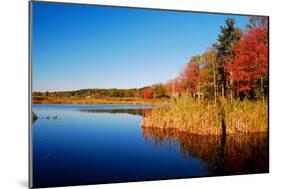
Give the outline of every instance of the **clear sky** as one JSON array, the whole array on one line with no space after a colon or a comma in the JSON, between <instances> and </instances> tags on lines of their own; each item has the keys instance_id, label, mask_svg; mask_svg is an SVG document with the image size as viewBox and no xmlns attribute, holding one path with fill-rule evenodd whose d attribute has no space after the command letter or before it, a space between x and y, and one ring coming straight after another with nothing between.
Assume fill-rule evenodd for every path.
<instances>
[{"instance_id":1,"label":"clear sky","mask_svg":"<svg viewBox=\"0 0 281 189\"><path fill-rule=\"evenodd\" d=\"M175 78L191 56L202 53L215 42L220 31L220 27L228 17L234 18L238 27L244 28L248 20L248 16L239 16L214 14L135 9L94 6L85 6L69 4L61 4L33 2L32 41L32 51L33 91L54 91L73 90L85 88L131 88L140 87L166 81Z\"/></svg>"}]
</instances>

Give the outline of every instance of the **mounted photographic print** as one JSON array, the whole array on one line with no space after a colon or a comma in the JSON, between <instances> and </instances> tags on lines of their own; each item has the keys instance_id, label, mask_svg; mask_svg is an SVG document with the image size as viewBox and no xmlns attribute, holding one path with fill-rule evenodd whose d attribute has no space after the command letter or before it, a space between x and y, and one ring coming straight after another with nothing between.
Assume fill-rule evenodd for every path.
<instances>
[{"instance_id":1,"label":"mounted photographic print","mask_svg":"<svg viewBox=\"0 0 281 189\"><path fill-rule=\"evenodd\" d=\"M29 57L30 79L30 116L29 133L30 187L34 188L97 184L215 176L269 173L269 17L262 16L199 12L111 6L32 1L30 5Z\"/></svg>"}]
</instances>

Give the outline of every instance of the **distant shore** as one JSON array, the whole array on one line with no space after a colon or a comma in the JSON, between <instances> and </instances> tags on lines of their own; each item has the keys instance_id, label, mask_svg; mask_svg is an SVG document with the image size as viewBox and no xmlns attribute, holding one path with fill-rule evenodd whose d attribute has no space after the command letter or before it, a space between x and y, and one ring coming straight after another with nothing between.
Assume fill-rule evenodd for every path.
<instances>
[{"instance_id":1,"label":"distant shore","mask_svg":"<svg viewBox=\"0 0 281 189\"><path fill-rule=\"evenodd\" d=\"M168 102L170 102L168 98L157 98L153 99L133 98L67 98L47 97L41 97L39 98L35 96L32 101L33 104L124 104L143 105L165 105L170 103Z\"/></svg>"}]
</instances>

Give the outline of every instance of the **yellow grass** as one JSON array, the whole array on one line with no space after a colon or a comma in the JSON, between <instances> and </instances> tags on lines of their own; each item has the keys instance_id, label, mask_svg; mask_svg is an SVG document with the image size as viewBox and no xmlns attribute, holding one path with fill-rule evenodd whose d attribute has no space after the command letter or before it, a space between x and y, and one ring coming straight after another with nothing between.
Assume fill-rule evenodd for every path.
<instances>
[{"instance_id":1,"label":"yellow grass","mask_svg":"<svg viewBox=\"0 0 281 189\"><path fill-rule=\"evenodd\" d=\"M224 122L226 126L226 134L243 133L263 132L267 132L268 128L268 116L267 103L260 101L250 101L246 100L242 101L235 100L231 103L227 100L221 100L220 104L201 102L195 101L191 98L184 95L184 96L172 99L169 108L163 108L153 109L150 114L143 118L141 125L144 127L152 127L164 129L176 129L180 131L196 134L207 135L222 135L222 123Z\"/></svg>"}]
</instances>

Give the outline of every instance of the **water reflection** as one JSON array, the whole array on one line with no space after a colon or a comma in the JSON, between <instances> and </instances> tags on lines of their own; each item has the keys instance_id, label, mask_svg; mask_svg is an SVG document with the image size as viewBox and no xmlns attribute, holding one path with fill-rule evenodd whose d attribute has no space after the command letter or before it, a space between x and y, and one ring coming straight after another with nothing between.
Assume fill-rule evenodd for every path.
<instances>
[{"instance_id":1,"label":"water reflection","mask_svg":"<svg viewBox=\"0 0 281 189\"><path fill-rule=\"evenodd\" d=\"M162 148L164 142L167 141L171 144L176 143L179 145L169 145L173 148L180 148L180 151L183 157L193 156L202 160L205 162L210 175L221 175L238 174L261 173L269 172L269 167L268 160L269 162L268 134L231 135L226 137L225 143L220 136L204 136L188 134L172 130L164 130L153 128L148 128L142 127L142 134L146 142L151 142L156 144L160 148Z\"/></svg>"},{"instance_id":2,"label":"water reflection","mask_svg":"<svg viewBox=\"0 0 281 189\"><path fill-rule=\"evenodd\" d=\"M186 178L204 176L250 173L261 173L268 172L268 135L254 135L228 136L224 142L218 137L189 135L172 130L165 130L140 128L141 118L151 111L150 107L145 106L102 105L33 105L33 110L39 119L33 123L32 131L33 143L32 147L33 169L33 179L35 187L43 187L120 182L137 181L174 178Z\"/></svg>"},{"instance_id":3,"label":"water reflection","mask_svg":"<svg viewBox=\"0 0 281 189\"><path fill-rule=\"evenodd\" d=\"M95 113L114 113L112 114L119 113L125 113L133 115L137 115L144 116L151 111L151 108L147 108L137 109L130 108L128 109L79 109L80 112Z\"/></svg>"},{"instance_id":4,"label":"water reflection","mask_svg":"<svg viewBox=\"0 0 281 189\"><path fill-rule=\"evenodd\" d=\"M37 115L33 112L32 113L32 123L33 123L38 119Z\"/></svg>"}]
</instances>

